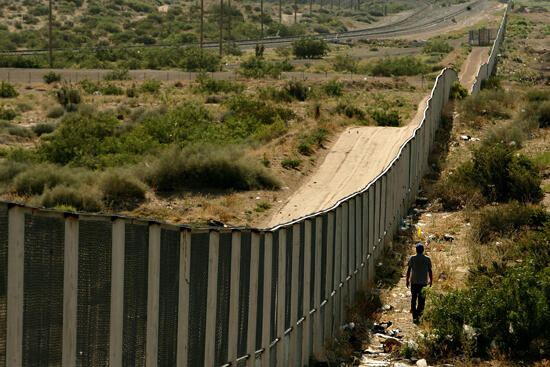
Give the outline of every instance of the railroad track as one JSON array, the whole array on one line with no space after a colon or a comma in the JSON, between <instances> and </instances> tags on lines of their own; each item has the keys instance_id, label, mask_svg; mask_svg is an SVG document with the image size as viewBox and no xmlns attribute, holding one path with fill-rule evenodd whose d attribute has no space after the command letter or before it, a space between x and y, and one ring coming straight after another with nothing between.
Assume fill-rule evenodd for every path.
<instances>
[{"instance_id":1,"label":"railroad track","mask_svg":"<svg viewBox=\"0 0 550 367\"><path fill-rule=\"evenodd\" d=\"M425 4L420 9L406 17L396 22L382 26L368 28L348 31L322 34L313 37L324 40L328 42L336 42L353 39L367 37L389 37L414 31L423 30L440 24L446 21L473 10L481 4L483 0L475 0L468 3L461 4L455 9L447 13L433 17L425 14L433 6ZM243 48L248 48L253 47L260 42L270 47L289 44L301 38L298 36L295 37L277 38L265 38L262 40L245 40L235 41L235 44ZM24 50L17 50L1 51L0 55L35 55L47 53L49 49L26 49ZM113 48L124 49L162 48L171 47L175 45L164 44L157 44L153 45L142 45L116 46ZM204 42L202 47L209 48L215 48L219 46L219 43L215 41ZM71 52L79 52L82 50L94 50L94 47L73 48ZM68 49L54 49L55 52L59 52L68 51ZM417 19L422 13L424 21L418 22ZM182 46L198 45L196 44L182 44Z\"/></svg>"}]
</instances>

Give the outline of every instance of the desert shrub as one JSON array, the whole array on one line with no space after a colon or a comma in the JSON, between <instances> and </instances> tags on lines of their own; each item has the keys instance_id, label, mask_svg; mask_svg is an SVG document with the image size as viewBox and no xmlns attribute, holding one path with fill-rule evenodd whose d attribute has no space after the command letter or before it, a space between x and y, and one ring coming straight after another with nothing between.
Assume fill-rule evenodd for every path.
<instances>
[{"instance_id":1,"label":"desert shrub","mask_svg":"<svg viewBox=\"0 0 550 367\"><path fill-rule=\"evenodd\" d=\"M81 165L95 167L100 164L95 158L102 154L113 152L113 142L107 139L113 135L118 124L118 120L113 116L104 113L100 113L89 116L79 114L69 115L63 120L60 126L48 141L42 141L37 150L44 160L54 163L65 164L71 163L77 165Z\"/></svg>"},{"instance_id":2,"label":"desert shrub","mask_svg":"<svg viewBox=\"0 0 550 367\"><path fill-rule=\"evenodd\" d=\"M282 71L288 71L292 70L293 66L286 60L280 63L274 63L265 61L263 58L255 56L251 56L246 60L241 63L238 72L242 75L246 77L255 78L263 78L267 76L274 78L279 77Z\"/></svg>"},{"instance_id":3,"label":"desert shrub","mask_svg":"<svg viewBox=\"0 0 550 367\"><path fill-rule=\"evenodd\" d=\"M289 109L271 104L264 101L258 100L241 95L228 99L227 104L230 111L236 116L240 118L250 118L259 121L263 124L273 124L278 118L284 121L288 121L295 117L294 113Z\"/></svg>"},{"instance_id":4,"label":"desert shrub","mask_svg":"<svg viewBox=\"0 0 550 367\"><path fill-rule=\"evenodd\" d=\"M145 181L157 191L170 191L188 188L206 188L230 190L271 189L279 187L277 180L259 163L248 158L242 152L233 147L195 146L190 146L183 149L172 149L165 152L156 159L149 163L144 173Z\"/></svg>"},{"instance_id":5,"label":"desert shrub","mask_svg":"<svg viewBox=\"0 0 550 367\"><path fill-rule=\"evenodd\" d=\"M141 85L140 89L142 92L155 94L159 92L162 85L163 84L159 81L154 79L151 79L146 81Z\"/></svg>"},{"instance_id":6,"label":"desert shrub","mask_svg":"<svg viewBox=\"0 0 550 367\"><path fill-rule=\"evenodd\" d=\"M339 82L335 80L330 80L322 85L322 88L324 92L327 96L331 96L338 97L343 95L343 83Z\"/></svg>"},{"instance_id":7,"label":"desert shrub","mask_svg":"<svg viewBox=\"0 0 550 367\"><path fill-rule=\"evenodd\" d=\"M461 100L467 97L468 95L468 90L460 85L461 84L457 81L458 82L454 82L450 92L450 98L454 100Z\"/></svg>"},{"instance_id":8,"label":"desert shrub","mask_svg":"<svg viewBox=\"0 0 550 367\"><path fill-rule=\"evenodd\" d=\"M199 71L203 70L206 71L213 72L218 70L220 65L220 59L218 55L213 51L209 50L203 50L201 51L199 47L195 46L189 46L184 48L181 56L180 63L180 67L187 71Z\"/></svg>"},{"instance_id":9,"label":"desert shrub","mask_svg":"<svg viewBox=\"0 0 550 367\"><path fill-rule=\"evenodd\" d=\"M296 58L310 58L314 59L321 58L327 54L329 50L329 46L324 40L320 39L316 39L312 37L305 37L292 42L292 51Z\"/></svg>"},{"instance_id":10,"label":"desert shrub","mask_svg":"<svg viewBox=\"0 0 550 367\"><path fill-rule=\"evenodd\" d=\"M128 98L137 98L139 95L138 87L137 89L134 84L131 87L127 88L125 93Z\"/></svg>"},{"instance_id":11,"label":"desert shrub","mask_svg":"<svg viewBox=\"0 0 550 367\"><path fill-rule=\"evenodd\" d=\"M546 213L541 207L523 205L516 202L512 202L507 204L503 204L493 207L489 207L481 210L472 223L472 235L475 240L482 243L486 243L496 238L513 235L524 227L538 227L542 226L544 222L550 220L550 214Z\"/></svg>"},{"instance_id":12,"label":"desert shrub","mask_svg":"<svg viewBox=\"0 0 550 367\"><path fill-rule=\"evenodd\" d=\"M393 127L399 126L400 122L400 118L399 113L395 110L389 110L376 108L368 112L374 121L375 120L378 126L395 126Z\"/></svg>"},{"instance_id":13,"label":"desert shrub","mask_svg":"<svg viewBox=\"0 0 550 367\"><path fill-rule=\"evenodd\" d=\"M349 118L356 118L360 120L364 120L366 116L364 110L357 106L351 101L346 100L342 100L337 103L336 109L336 113L343 115Z\"/></svg>"},{"instance_id":14,"label":"desert shrub","mask_svg":"<svg viewBox=\"0 0 550 367\"><path fill-rule=\"evenodd\" d=\"M43 79L45 83L50 84L52 83L61 81L61 75L52 71L49 72L43 75Z\"/></svg>"},{"instance_id":15,"label":"desert shrub","mask_svg":"<svg viewBox=\"0 0 550 367\"><path fill-rule=\"evenodd\" d=\"M109 72L104 76L104 80L108 81L123 80L131 80L131 77L128 69L116 69Z\"/></svg>"},{"instance_id":16,"label":"desert shrub","mask_svg":"<svg viewBox=\"0 0 550 367\"><path fill-rule=\"evenodd\" d=\"M289 81L284 88L288 95L299 101L305 101L307 98L311 90L311 87L305 85L299 81Z\"/></svg>"},{"instance_id":17,"label":"desert shrub","mask_svg":"<svg viewBox=\"0 0 550 367\"><path fill-rule=\"evenodd\" d=\"M27 129L27 128L19 126L13 126L9 128L8 129L8 133L11 135L22 137L30 138L34 134L32 134L31 130Z\"/></svg>"},{"instance_id":18,"label":"desert shrub","mask_svg":"<svg viewBox=\"0 0 550 367\"><path fill-rule=\"evenodd\" d=\"M105 201L108 203L112 203L117 204L126 201L142 201L145 197L146 188L144 184L128 173L111 170L103 174L99 181L99 189L103 192Z\"/></svg>"},{"instance_id":19,"label":"desert shrub","mask_svg":"<svg viewBox=\"0 0 550 367\"><path fill-rule=\"evenodd\" d=\"M537 102L546 101L550 100L550 91L539 89L531 89L527 91L526 95L526 99L530 102Z\"/></svg>"},{"instance_id":20,"label":"desert shrub","mask_svg":"<svg viewBox=\"0 0 550 367\"><path fill-rule=\"evenodd\" d=\"M41 123L34 125L32 128L33 132L38 136L40 136L44 134L52 133L55 129L55 125L46 123Z\"/></svg>"},{"instance_id":21,"label":"desert shrub","mask_svg":"<svg viewBox=\"0 0 550 367\"><path fill-rule=\"evenodd\" d=\"M65 111L65 109L61 106L54 106L49 109L46 116L49 118L58 118L64 115Z\"/></svg>"},{"instance_id":22,"label":"desert shrub","mask_svg":"<svg viewBox=\"0 0 550 367\"><path fill-rule=\"evenodd\" d=\"M329 132L326 128L318 128L308 135L302 136L300 140L297 148L299 152L303 155L311 155L315 149L321 146L323 142L325 142Z\"/></svg>"},{"instance_id":23,"label":"desert shrub","mask_svg":"<svg viewBox=\"0 0 550 367\"><path fill-rule=\"evenodd\" d=\"M20 173L24 171L28 168L28 164L9 159L4 160L0 161L0 182L4 183L9 182L16 176Z\"/></svg>"},{"instance_id":24,"label":"desert shrub","mask_svg":"<svg viewBox=\"0 0 550 367\"><path fill-rule=\"evenodd\" d=\"M19 94L15 89L12 84L2 81L0 85L0 98L13 98L18 96Z\"/></svg>"},{"instance_id":25,"label":"desert shrub","mask_svg":"<svg viewBox=\"0 0 550 367\"><path fill-rule=\"evenodd\" d=\"M545 128L550 126L550 102L547 101L540 104L537 111L538 118L537 119L539 123L539 127L541 128Z\"/></svg>"},{"instance_id":26,"label":"desert shrub","mask_svg":"<svg viewBox=\"0 0 550 367\"><path fill-rule=\"evenodd\" d=\"M125 93L124 89L112 83L107 83L101 87L101 93L105 95L124 95Z\"/></svg>"},{"instance_id":27,"label":"desert shrub","mask_svg":"<svg viewBox=\"0 0 550 367\"><path fill-rule=\"evenodd\" d=\"M500 78L494 77L490 77L490 78L482 80L481 85L481 89L502 89L501 82Z\"/></svg>"},{"instance_id":28,"label":"desert shrub","mask_svg":"<svg viewBox=\"0 0 550 367\"><path fill-rule=\"evenodd\" d=\"M16 110L21 113L27 112L32 110L34 108L29 103L23 102L18 102L16 105Z\"/></svg>"},{"instance_id":29,"label":"desert shrub","mask_svg":"<svg viewBox=\"0 0 550 367\"><path fill-rule=\"evenodd\" d=\"M50 189L46 189L42 195L38 199L39 204L46 207L71 207L75 209L90 212L97 212L102 210L101 197L100 193L92 189L83 190L78 188L63 185L59 185Z\"/></svg>"},{"instance_id":30,"label":"desert shrub","mask_svg":"<svg viewBox=\"0 0 550 367\"><path fill-rule=\"evenodd\" d=\"M56 96L58 101L65 109L69 111L75 109L75 106L81 102L81 97L79 89L73 89L67 86L63 86L62 88L56 91Z\"/></svg>"},{"instance_id":31,"label":"desert shrub","mask_svg":"<svg viewBox=\"0 0 550 367\"><path fill-rule=\"evenodd\" d=\"M60 170L53 166L47 165L38 165L25 170L13 178L13 185L18 194L25 195L41 195L45 189L52 188L61 184L74 184L74 178L65 172Z\"/></svg>"},{"instance_id":32,"label":"desert shrub","mask_svg":"<svg viewBox=\"0 0 550 367\"><path fill-rule=\"evenodd\" d=\"M96 83L88 79L84 79L79 83L81 87L86 93L91 94L92 94L101 90L101 86L100 83Z\"/></svg>"},{"instance_id":33,"label":"desert shrub","mask_svg":"<svg viewBox=\"0 0 550 367\"><path fill-rule=\"evenodd\" d=\"M286 169L298 169L303 161L300 159L289 158L286 158L281 161L281 166Z\"/></svg>"},{"instance_id":34,"label":"desert shrub","mask_svg":"<svg viewBox=\"0 0 550 367\"><path fill-rule=\"evenodd\" d=\"M346 54L339 54L334 57L332 64L335 71L342 72L356 73L358 69L359 61L356 57Z\"/></svg>"},{"instance_id":35,"label":"desert shrub","mask_svg":"<svg viewBox=\"0 0 550 367\"><path fill-rule=\"evenodd\" d=\"M430 40L425 43L423 47L423 53L430 54L434 53L447 54L453 50L454 48L442 39L433 39L435 40Z\"/></svg>"},{"instance_id":36,"label":"desert shrub","mask_svg":"<svg viewBox=\"0 0 550 367\"><path fill-rule=\"evenodd\" d=\"M388 57L376 60L375 62L367 64L364 69L365 73L375 76L410 76L430 73L433 69L422 61L420 58L412 56L405 56L403 57Z\"/></svg>"},{"instance_id":37,"label":"desert shrub","mask_svg":"<svg viewBox=\"0 0 550 367\"><path fill-rule=\"evenodd\" d=\"M15 111L11 109L4 108L3 106L0 106L0 120L5 120L10 121L14 119L15 119L16 115Z\"/></svg>"},{"instance_id":38,"label":"desert shrub","mask_svg":"<svg viewBox=\"0 0 550 367\"><path fill-rule=\"evenodd\" d=\"M242 83L239 83L228 80L219 80L208 77L206 74L200 74L196 79L199 84L198 89L203 92L212 93L233 93L239 93L243 91L245 87Z\"/></svg>"},{"instance_id":39,"label":"desert shrub","mask_svg":"<svg viewBox=\"0 0 550 367\"><path fill-rule=\"evenodd\" d=\"M468 96L458 106L458 112L462 115L464 119L474 121L479 117L483 117L489 119L506 119L511 117L510 109L516 105L517 99L513 94L502 90L483 90L476 94Z\"/></svg>"},{"instance_id":40,"label":"desert shrub","mask_svg":"<svg viewBox=\"0 0 550 367\"><path fill-rule=\"evenodd\" d=\"M485 198L491 201L505 202L511 200L516 200L522 202L537 202L541 200L543 195L540 188L541 180L540 174L533 162L523 155L517 155L514 149L501 143L490 145L484 145L473 151L473 159L460 166L456 172L455 179L462 187L479 190Z\"/></svg>"}]
</instances>

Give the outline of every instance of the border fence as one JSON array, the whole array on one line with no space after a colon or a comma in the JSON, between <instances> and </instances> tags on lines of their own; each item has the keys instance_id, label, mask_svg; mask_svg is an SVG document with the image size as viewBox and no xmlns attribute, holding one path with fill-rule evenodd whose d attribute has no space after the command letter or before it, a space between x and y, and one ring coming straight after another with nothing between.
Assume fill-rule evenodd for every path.
<instances>
[{"instance_id":1,"label":"border fence","mask_svg":"<svg viewBox=\"0 0 550 367\"><path fill-rule=\"evenodd\" d=\"M47 210L9 202L0 202L0 367L60 366L64 367L85 366L178 366L305 366L311 356L323 360L323 346L337 331L344 321L346 305L352 302L356 291L374 277L374 268L386 241L392 238L418 191L444 107L457 76L454 70L446 68L438 76L427 103L422 121L385 170L362 190L342 199L331 208L269 229L178 226L139 218ZM504 34L504 19L487 66L493 71L496 52ZM486 74L478 74L478 82Z\"/></svg>"},{"instance_id":2,"label":"border fence","mask_svg":"<svg viewBox=\"0 0 550 367\"><path fill-rule=\"evenodd\" d=\"M476 78L470 92L472 94L478 93L481 89L481 85L483 80L488 80L495 71L495 68L499 51L505 35L508 12L512 8L512 3L513 2L509 1L506 8L496 37L493 44L489 57L488 61L480 66L477 73Z\"/></svg>"}]
</instances>

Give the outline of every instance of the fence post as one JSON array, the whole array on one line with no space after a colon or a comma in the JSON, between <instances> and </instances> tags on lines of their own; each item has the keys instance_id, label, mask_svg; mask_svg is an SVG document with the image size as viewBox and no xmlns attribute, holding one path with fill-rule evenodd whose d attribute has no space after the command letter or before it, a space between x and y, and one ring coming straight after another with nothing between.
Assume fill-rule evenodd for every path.
<instances>
[{"instance_id":1,"label":"fence post","mask_svg":"<svg viewBox=\"0 0 550 367\"><path fill-rule=\"evenodd\" d=\"M284 360L285 352L284 347L285 317L285 304L286 306L285 298L286 274L285 270L286 266L286 229L284 228L279 230L279 240L278 263L277 301L277 333L279 340L276 346L276 365L285 365L285 358Z\"/></svg>"},{"instance_id":2,"label":"fence post","mask_svg":"<svg viewBox=\"0 0 550 367\"><path fill-rule=\"evenodd\" d=\"M147 332L146 339L146 367L156 367L158 362L158 339L159 317L159 298L160 276L160 253L161 227L157 224L151 224L149 227L149 244L148 267L148 283L147 306L147 319L146 328Z\"/></svg>"},{"instance_id":3,"label":"fence post","mask_svg":"<svg viewBox=\"0 0 550 367\"><path fill-rule=\"evenodd\" d=\"M247 348L249 356L246 365L249 367L254 367L255 361L256 342L257 320L258 291L259 281L259 256L260 236L258 232L251 232L250 276L249 299L248 316Z\"/></svg>"},{"instance_id":4,"label":"fence post","mask_svg":"<svg viewBox=\"0 0 550 367\"><path fill-rule=\"evenodd\" d=\"M317 216L315 219L316 223L315 230L315 248L314 271L315 276L314 279L314 301L313 303L316 311L313 315L313 354L318 361L319 359L320 361L323 341L323 331L321 313L321 304L322 300L321 293L321 278L326 272L322 271L321 267L322 253L321 255L322 247L322 228L323 220L321 216Z\"/></svg>"},{"instance_id":5,"label":"fence post","mask_svg":"<svg viewBox=\"0 0 550 367\"><path fill-rule=\"evenodd\" d=\"M239 294L240 267L241 247L241 231L232 231L231 269L229 319L228 340L228 362L234 363L237 358L238 348L238 338Z\"/></svg>"},{"instance_id":6,"label":"fence post","mask_svg":"<svg viewBox=\"0 0 550 367\"><path fill-rule=\"evenodd\" d=\"M112 237L112 250L111 291L110 324L110 336L109 365L114 366L122 366L122 350L123 328L124 276L125 239L125 221L122 219L117 219L113 222Z\"/></svg>"},{"instance_id":7,"label":"fence post","mask_svg":"<svg viewBox=\"0 0 550 367\"><path fill-rule=\"evenodd\" d=\"M336 208L335 225L334 231L335 231L334 263L334 289L335 293L334 306L334 317L331 332L331 336L334 335L340 324L341 317L342 295L342 283L341 279L342 263L342 207L341 205Z\"/></svg>"},{"instance_id":8,"label":"fence post","mask_svg":"<svg viewBox=\"0 0 550 367\"><path fill-rule=\"evenodd\" d=\"M178 348L177 357L177 367L183 367L187 366L188 360L188 336L189 314L189 294L190 272L191 242L191 232L186 229L181 231L180 238L180 263L178 299L178 321L177 344Z\"/></svg>"},{"instance_id":9,"label":"fence post","mask_svg":"<svg viewBox=\"0 0 550 367\"><path fill-rule=\"evenodd\" d=\"M348 279L349 271L349 254L350 250L349 213L349 202L345 201L342 205L341 215L342 213L342 221L340 226L341 242L341 265L340 269L341 273L340 277L341 285L340 309L339 316L339 321L338 328L342 324L345 318L345 312L346 306L349 302L350 284Z\"/></svg>"},{"instance_id":10,"label":"fence post","mask_svg":"<svg viewBox=\"0 0 550 367\"><path fill-rule=\"evenodd\" d=\"M325 293L323 296L328 300L323 309L324 315L323 338L324 338L323 342L332 336L332 326L334 315L334 303L333 292L336 288L333 263L336 250L335 249L334 229L335 219L335 211L330 211L327 215L326 261L325 277Z\"/></svg>"},{"instance_id":11,"label":"fence post","mask_svg":"<svg viewBox=\"0 0 550 367\"><path fill-rule=\"evenodd\" d=\"M217 289L218 268L219 246L219 233L215 231L210 231L209 240L208 274L207 297L205 340L205 356L204 360L205 366L214 366L215 360L216 323Z\"/></svg>"},{"instance_id":12,"label":"fence post","mask_svg":"<svg viewBox=\"0 0 550 367\"><path fill-rule=\"evenodd\" d=\"M22 367L22 361L23 324L24 280L24 223L25 221L23 208L15 206L10 209L8 215L8 268L7 291L7 324L6 353L6 366L12 367Z\"/></svg>"},{"instance_id":13,"label":"fence post","mask_svg":"<svg viewBox=\"0 0 550 367\"><path fill-rule=\"evenodd\" d=\"M76 366L76 356L77 350L76 346L77 338L77 308L78 286L78 259L79 247L78 249L79 224L78 219L73 217L67 217L65 221L64 272L64 281L63 312L63 330L62 367L72 367Z\"/></svg>"},{"instance_id":14,"label":"fence post","mask_svg":"<svg viewBox=\"0 0 550 367\"><path fill-rule=\"evenodd\" d=\"M263 291L263 304L262 335L262 345L264 349L261 361L261 367L270 367L270 355L271 333L271 314L275 311L271 309L272 283L272 274L273 236L271 232L266 232L264 238L264 268Z\"/></svg>"},{"instance_id":15,"label":"fence post","mask_svg":"<svg viewBox=\"0 0 550 367\"><path fill-rule=\"evenodd\" d=\"M311 331L310 302L311 268L311 255L312 250L311 235L312 228L311 227L311 219L306 219L304 227L304 261L303 259L304 267L303 294L303 315L305 318L302 324L302 337L301 362L300 367L308 364L310 353Z\"/></svg>"},{"instance_id":16,"label":"fence post","mask_svg":"<svg viewBox=\"0 0 550 367\"><path fill-rule=\"evenodd\" d=\"M290 326L292 329L289 336L290 346L289 360L287 365L292 366L296 366L301 359L298 353L298 337L297 332L298 328L297 324L298 318L299 273L300 263L300 224L298 223L293 225L292 238L292 257L291 261L292 265L291 272L291 296L290 319Z\"/></svg>"}]
</instances>

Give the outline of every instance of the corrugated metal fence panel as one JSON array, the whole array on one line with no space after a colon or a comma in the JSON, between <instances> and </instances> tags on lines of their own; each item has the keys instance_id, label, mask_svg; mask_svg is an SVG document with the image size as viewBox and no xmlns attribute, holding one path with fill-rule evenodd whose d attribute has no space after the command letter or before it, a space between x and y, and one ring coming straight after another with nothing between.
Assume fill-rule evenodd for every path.
<instances>
[{"instance_id":1,"label":"corrugated metal fence panel","mask_svg":"<svg viewBox=\"0 0 550 367\"><path fill-rule=\"evenodd\" d=\"M189 329L188 336L189 340L188 351L188 366L203 366L204 362L206 323L206 307L207 295L208 273L209 239L209 232L191 232L191 250L189 292Z\"/></svg>"},{"instance_id":2,"label":"corrugated metal fence panel","mask_svg":"<svg viewBox=\"0 0 550 367\"><path fill-rule=\"evenodd\" d=\"M147 223L131 223L127 222L125 226L124 279L124 304L123 337L123 365L133 366L138 367L145 366L146 333L147 317L148 276L149 240L149 229Z\"/></svg>"},{"instance_id":3,"label":"corrugated metal fence panel","mask_svg":"<svg viewBox=\"0 0 550 367\"><path fill-rule=\"evenodd\" d=\"M216 332L216 348L215 365L220 366L228 362L228 334L229 324L230 302L231 268L232 236L232 232L221 232L219 239L219 255L218 270L217 291Z\"/></svg>"},{"instance_id":4,"label":"corrugated metal fence panel","mask_svg":"<svg viewBox=\"0 0 550 367\"><path fill-rule=\"evenodd\" d=\"M112 223L108 220L79 220L78 265L77 337L77 366L107 366L109 357L110 315L111 293L112 234Z\"/></svg>"},{"instance_id":5,"label":"corrugated metal fence panel","mask_svg":"<svg viewBox=\"0 0 550 367\"><path fill-rule=\"evenodd\" d=\"M6 353L7 313L7 288L8 266L8 206L4 204L0 204L0 367L5 367L6 359Z\"/></svg>"},{"instance_id":6,"label":"corrugated metal fence panel","mask_svg":"<svg viewBox=\"0 0 550 367\"><path fill-rule=\"evenodd\" d=\"M238 356L241 357L247 354L248 319L249 298L250 286L250 265L251 243L251 231L243 231L241 235L241 257L240 266L239 295L239 319L238 323L239 327L238 338Z\"/></svg>"},{"instance_id":7,"label":"corrugated metal fence panel","mask_svg":"<svg viewBox=\"0 0 550 367\"><path fill-rule=\"evenodd\" d=\"M177 330L178 320L179 298L180 250L181 246L180 241L181 231L161 228L160 253L160 270L159 293L159 319L158 342L158 366L175 366L177 358Z\"/></svg>"},{"instance_id":8,"label":"corrugated metal fence panel","mask_svg":"<svg viewBox=\"0 0 550 367\"><path fill-rule=\"evenodd\" d=\"M64 239L64 218L60 215L53 216L35 215L28 213L25 216L24 263L24 297L23 320L23 366L27 367L61 365L63 310Z\"/></svg>"}]
</instances>

